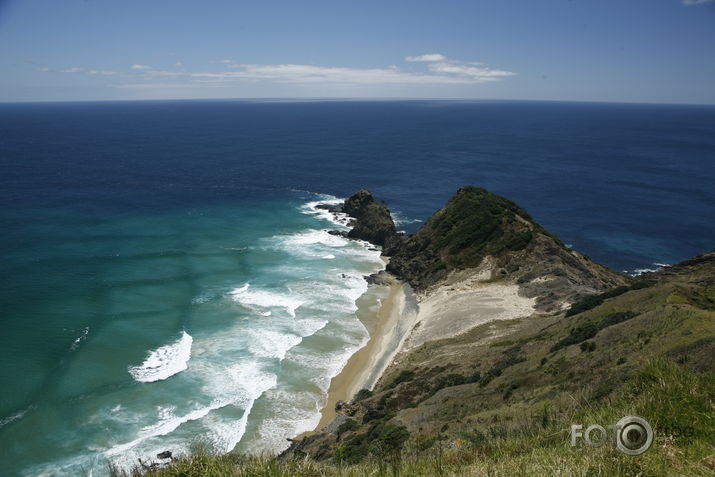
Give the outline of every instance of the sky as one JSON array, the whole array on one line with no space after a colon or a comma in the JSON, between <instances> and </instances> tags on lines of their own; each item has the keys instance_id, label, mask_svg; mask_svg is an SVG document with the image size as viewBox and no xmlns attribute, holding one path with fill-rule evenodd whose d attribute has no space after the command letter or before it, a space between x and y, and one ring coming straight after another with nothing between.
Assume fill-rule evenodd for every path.
<instances>
[{"instance_id":1,"label":"sky","mask_svg":"<svg viewBox=\"0 0 715 477\"><path fill-rule=\"evenodd\" d=\"M715 104L715 0L362 0L358 1L268 0L0 0L0 102L228 98L395 98L506 99Z\"/></svg>"}]
</instances>

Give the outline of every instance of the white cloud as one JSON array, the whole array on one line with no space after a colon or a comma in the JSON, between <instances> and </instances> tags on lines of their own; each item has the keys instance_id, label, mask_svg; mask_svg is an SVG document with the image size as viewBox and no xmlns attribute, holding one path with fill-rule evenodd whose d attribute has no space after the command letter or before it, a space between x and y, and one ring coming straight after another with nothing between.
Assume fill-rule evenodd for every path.
<instances>
[{"instance_id":1,"label":"white cloud","mask_svg":"<svg viewBox=\"0 0 715 477\"><path fill-rule=\"evenodd\" d=\"M473 78L476 80L493 80L499 77L512 76L516 73L502 70L486 68L453 63L443 63L433 63L428 66L429 71L438 74L451 74L462 77Z\"/></svg>"},{"instance_id":2,"label":"white cloud","mask_svg":"<svg viewBox=\"0 0 715 477\"><path fill-rule=\"evenodd\" d=\"M110 85L111 87L121 89L162 89L189 88L194 87L197 85L190 83L132 83L128 84L124 84Z\"/></svg>"},{"instance_id":3,"label":"white cloud","mask_svg":"<svg viewBox=\"0 0 715 477\"><path fill-rule=\"evenodd\" d=\"M405 58L406 61L411 62L429 62L444 61L448 59L446 57L440 54L432 53L434 54L425 54L417 56L409 56Z\"/></svg>"},{"instance_id":4,"label":"white cloud","mask_svg":"<svg viewBox=\"0 0 715 477\"><path fill-rule=\"evenodd\" d=\"M211 60L208 62L212 63L229 64L234 63L234 60L228 59L224 59L220 60Z\"/></svg>"},{"instance_id":5,"label":"white cloud","mask_svg":"<svg viewBox=\"0 0 715 477\"><path fill-rule=\"evenodd\" d=\"M149 88L169 84L177 84L212 87L217 87L241 84L256 84L266 82L280 84L313 85L322 85L326 87L338 87L404 85L441 85L476 84L497 81L516 74L505 70L490 68L480 64L453 60L438 54L428 54L415 57L408 57L408 61L416 61L428 63L420 71L412 70L403 70L395 65L379 68L363 68L309 65L305 64L248 64L226 63L231 60L214 61L211 63L225 63L229 70L197 72L157 70L151 69L139 72L134 78L145 82L141 83L134 82L130 85L115 85L115 87L140 88L142 84ZM417 60L409 60L409 58L420 58Z\"/></svg>"},{"instance_id":6,"label":"white cloud","mask_svg":"<svg viewBox=\"0 0 715 477\"><path fill-rule=\"evenodd\" d=\"M687 6L709 3L713 3L714 0L683 0L680 2L684 5L689 5Z\"/></svg>"},{"instance_id":7,"label":"white cloud","mask_svg":"<svg viewBox=\"0 0 715 477\"><path fill-rule=\"evenodd\" d=\"M72 67L67 69L59 70L63 73L75 73L83 71L83 68L79 67Z\"/></svg>"},{"instance_id":8,"label":"white cloud","mask_svg":"<svg viewBox=\"0 0 715 477\"><path fill-rule=\"evenodd\" d=\"M218 81L247 80L264 80L287 83L323 83L352 85L364 84L463 84L495 81L504 77L515 75L515 73L503 70L475 66L450 60L441 55L431 54L413 58L433 58L429 60L418 60L432 62L427 66L428 72L424 73L400 70L395 64L385 68L368 68L332 67L298 64L282 64L270 65L240 64L230 65L231 68L238 71L208 73L194 73L190 75L196 79Z\"/></svg>"},{"instance_id":9,"label":"white cloud","mask_svg":"<svg viewBox=\"0 0 715 477\"><path fill-rule=\"evenodd\" d=\"M173 65L176 67L181 67L183 66L183 62L179 61L178 61Z\"/></svg>"},{"instance_id":10,"label":"white cloud","mask_svg":"<svg viewBox=\"0 0 715 477\"><path fill-rule=\"evenodd\" d=\"M47 67L36 67L35 70L37 71L46 72L51 70Z\"/></svg>"},{"instance_id":11,"label":"white cloud","mask_svg":"<svg viewBox=\"0 0 715 477\"><path fill-rule=\"evenodd\" d=\"M252 64L231 65L236 71L212 73L195 73L190 75L194 78L220 80L265 80L286 83L319 83L342 84L413 84L417 83L426 84L465 83L471 80L450 75L435 75L419 73L405 72L391 68L382 68L364 69L345 67L328 67L298 64L257 65Z\"/></svg>"},{"instance_id":12,"label":"white cloud","mask_svg":"<svg viewBox=\"0 0 715 477\"><path fill-rule=\"evenodd\" d=\"M152 66L137 64L133 64L130 68L130 69L135 70L148 70L152 69Z\"/></svg>"},{"instance_id":13,"label":"white cloud","mask_svg":"<svg viewBox=\"0 0 715 477\"><path fill-rule=\"evenodd\" d=\"M114 71L102 70L95 70L93 69L88 71L88 74L93 75L114 75L118 74L118 73Z\"/></svg>"},{"instance_id":14,"label":"white cloud","mask_svg":"<svg viewBox=\"0 0 715 477\"><path fill-rule=\"evenodd\" d=\"M148 79L153 79L159 77L176 77L185 76L188 74L184 71L177 71L155 70L150 70L143 73L143 78Z\"/></svg>"}]
</instances>

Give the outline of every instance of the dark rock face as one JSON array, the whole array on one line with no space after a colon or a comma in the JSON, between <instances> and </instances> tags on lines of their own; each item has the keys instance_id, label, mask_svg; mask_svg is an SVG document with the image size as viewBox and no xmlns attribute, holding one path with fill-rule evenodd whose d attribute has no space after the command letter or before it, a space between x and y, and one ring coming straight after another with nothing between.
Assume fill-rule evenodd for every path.
<instances>
[{"instance_id":1,"label":"dark rock face","mask_svg":"<svg viewBox=\"0 0 715 477\"><path fill-rule=\"evenodd\" d=\"M390 274L383 270L382 271L368 275L364 277L368 284L374 284L384 286L388 286L394 283L394 278Z\"/></svg>"},{"instance_id":2,"label":"dark rock face","mask_svg":"<svg viewBox=\"0 0 715 477\"><path fill-rule=\"evenodd\" d=\"M343 212L356 219L353 227L348 234L349 238L361 239L383 247L389 246L396 241L398 236L388 208L377 202L370 192L366 190L361 190L346 200L342 208Z\"/></svg>"}]
</instances>

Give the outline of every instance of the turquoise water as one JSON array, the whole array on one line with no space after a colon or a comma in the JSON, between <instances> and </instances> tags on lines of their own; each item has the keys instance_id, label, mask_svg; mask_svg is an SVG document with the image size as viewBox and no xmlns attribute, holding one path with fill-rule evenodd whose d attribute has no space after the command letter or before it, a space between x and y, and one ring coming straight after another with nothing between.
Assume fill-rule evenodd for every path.
<instances>
[{"instance_id":1,"label":"turquoise water","mask_svg":"<svg viewBox=\"0 0 715 477\"><path fill-rule=\"evenodd\" d=\"M384 267L378 252L363 244L328 234L325 228L344 228L308 202L330 198L296 193L284 200L133 215L107 220L70 220L47 210L42 228L52 228L55 221L62 224L62 231L48 231L57 242L26 249L26 256L14 255L15 267L27 261L51 262L53 271L46 278L47 295L32 308L36 319L23 325L18 332L33 336L38 345L55 344L52 353L41 356L5 333L2 348L23 358L24 375L15 377L14 394L3 394L3 408L17 408L29 400L32 404L5 417L0 433L3 472L37 475L76 474L83 469L101 476L108 460L125 467L140 458L149 459L164 450L180 453L199 441L225 453L241 441L242 449L269 453L287 447L287 438L316 426L331 377L338 373L350 355L366 341L367 332L355 315L357 298L368 288L363 276ZM254 406L261 418L247 427ZM3 369L6 378L13 370Z\"/></svg>"}]
</instances>

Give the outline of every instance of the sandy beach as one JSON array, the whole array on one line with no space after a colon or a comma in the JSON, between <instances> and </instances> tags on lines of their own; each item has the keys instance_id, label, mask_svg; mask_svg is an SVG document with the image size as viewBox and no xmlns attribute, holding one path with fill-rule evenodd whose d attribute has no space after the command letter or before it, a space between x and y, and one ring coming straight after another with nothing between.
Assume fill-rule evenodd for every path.
<instances>
[{"instance_id":1,"label":"sandy beach","mask_svg":"<svg viewBox=\"0 0 715 477\"><path fill-rule=\"evenodd\" d=\"M370 338L367 344L353 355L339 374L332 379L328 394L328 400L321 413L321 419L314 432L324 428L336 417L335 406L338 401L350 401L360 389L372 387L400 349L413 325L416 316L408 302L410 287L395 280L388 286L374 286L370 292L373 296L364 296L360 299L375 300L377 294L379 309L361 306L358 312L358 316L368 330Z\"/></svg>"}]
</instances>

